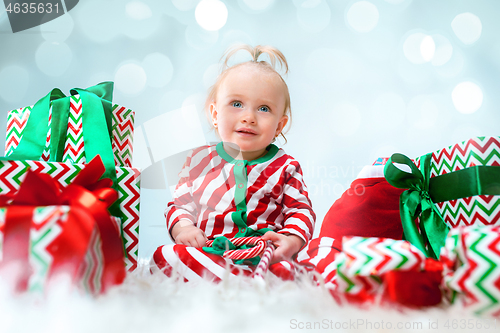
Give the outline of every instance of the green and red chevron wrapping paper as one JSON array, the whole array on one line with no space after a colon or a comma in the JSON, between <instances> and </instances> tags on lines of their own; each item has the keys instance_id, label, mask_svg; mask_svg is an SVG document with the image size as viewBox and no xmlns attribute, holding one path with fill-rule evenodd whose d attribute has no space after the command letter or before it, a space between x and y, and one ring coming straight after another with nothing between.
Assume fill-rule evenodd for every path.
<instances>
[{"instance_id":1,"label":"green and red chevron wrapping paper","mask_svg":"<svg viewBox=\"0 0 500 333\"><path fill-rule=\"evenodd\" d=\"M74 241L63 243L71 247L75 243L81 243L79 231L68 228L68 214L70 210L70 206L53 206L37 207L27 206L26 209L32 209L32 222L29 237L29 255L28 260L32 271L27 282L27 290L32 291L44 291L52 276L57 269L54 265L55 262L60 261L61 251L54 241L60 237L65 237ZM91 238L86 247L84 260L81 261L78 271L72 278L78 280L78 286L89 293L97 294L101 291L102 283L102 274L104 263L104 259L97 227L95 225ZM0 254L3 253L3 228L5 224L6 213L9 208L0 208ZM66 251L71 250L67 248Z\"/></svg>"},{"instance_id":2,"label":"green and red chevron wrapping paper","mask_svg":"<svg viewBox=\"0 0 500 333\"><path fill-rule=\"evenodd\" d=\"M118 200L120 208L120 214L122 239L126 253L126 257L125 261L127 270L132 271L137 267L139 234L140 180L140 171L134 168L118 167L116 169L118 184ZM80 164L57 162L49 162L25 160L27 161L0 161L0 194L5 194L12 193L18 190L26 174L29 167L33 172L49 174L63 186L68 185L73 179L86 165ZM88 257L90 267L96 267L95 264L91 264L92 257Z\"/></svg>"},{"instance_id":3,"label":"green and red chevron wrapping paper","mask_svg":"<svg viewBox=\"0 0 500 333\"><path fill-rule=\"evenodd\" d=\"M500 316L500 226L471 226L452 229L449 233L444 247L441 252L440 261L444 263L445 270L443 284L451 301L458 302L479 315Z\"/></svg>"},{"instance_id":4,"label":"green and red chevron wrapping paper","mask_svg":"<svg viewBox=\"0 0 500 333\"><path fill-rule=\"evenodd\" d=\"M418 271L423 269L426 258L422 252L408 242L404 241L387 238L368 238L356 236L343 238L342 252L336 257L337 267L337 291L343 293L354 295L358 295L365 299L378 294L382 291L382 280L381 278L384 274L393 270L401 270L408 271L413 270Z\"/></svg>"},{"instance_id":5,"label":"green and red chevron wrapping paper","mask_svg":"<svg viewBox=\"0 0 500 333\"><path fill-rule=\"evenodd\" d=\"M475 166L500 166L500 137L476 137L437 151L432 154L431 163L431 178L441 175L469 168ZM450 228L454 228L458 226L479 225L496 225L500 223L500 195L477 195L475 196L436 203L437 208L444 220ZM420 157L414 163L420 168Z\"/></svg>"},{"instance_id":6,"label":"green and red chevron wrapping paper","mask_svg":"<svg viewBox=\"0 0 500 333\"><path fill-rule=\"evenodd\" d=\"M120 105L114 104L112 108L112 147L115 161L115 165L125 167L132 167L133 143L134 121L135 113L131 110ZM86 163L84 148L83 130L82 115L83 111L80 96L79 94L70 96L70 108L65 146L62 162ZM5 152L5 156L9 156L19 144L31 110L33 106L26 107L13 110L8 113ZM49 147L50 141L50 125L48 128L46 148L40 160L49 161L50 157ZM51 119L51 111L49 117L49 124Z\"/></svg>"}]
</instances>

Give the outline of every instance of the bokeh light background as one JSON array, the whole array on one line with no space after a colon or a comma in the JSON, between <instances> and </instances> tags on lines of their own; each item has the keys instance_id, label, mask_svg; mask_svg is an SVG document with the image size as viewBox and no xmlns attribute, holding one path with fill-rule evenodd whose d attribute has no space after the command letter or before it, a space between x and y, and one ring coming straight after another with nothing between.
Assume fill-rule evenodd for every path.
<instances>
[{"instance_id":1,"label":"bokeh light background","mask_svg":"<svg viewBox=\"0 0 500 333\"><path fill-rule=\"evenodd\" d=\"M371 164L377 157L399 152L416 157L474 136L499 135L500 80L499 1L441 0L372 0L368 1L334 0L151 0L137 1L115 0L81 0L72 11L42 26L12 34L4 7L0 9L0 128L5 128L7 112L12 109L33 104L55 86L68 93L74 87L85 87L110 80L115 82L114 101L136 111L134 164L143 170L141 200L140 257L149 257L158 245L169 242L163 215L182 155L193 146L218 140L209 130L203 111L204 99L219 70L219 59L226 48L235 43L268 44L279 48L289 60L290 72L285 78L291 91L293 120L284 149L301 163L314 207L318 216L318 229L327 210L349 185L364 165Z\"/></svg>"}]
</instances>

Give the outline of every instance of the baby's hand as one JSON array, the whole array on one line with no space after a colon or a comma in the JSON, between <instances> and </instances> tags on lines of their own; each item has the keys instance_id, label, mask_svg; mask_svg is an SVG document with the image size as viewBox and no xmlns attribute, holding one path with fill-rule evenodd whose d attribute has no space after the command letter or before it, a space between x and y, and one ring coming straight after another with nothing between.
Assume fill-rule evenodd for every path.
<instances>
[{"instance_id":1,"label":"baby's hand","mask_svg":"<svg viewBox=\"0 0 500 333\"><path fill-rule=\"evenodd\" d=\"M207 237L203 231L197 227L192 224L191 222L183 224L182 220L176 223L172 229L172 236L174 239L176 244L181 244L189 246L197 247L201 247L206 246Z\"/></svg>"},{"instance_id":2,"label":"baby's hand","mask_svg":"<svg viewBox=\"0 0 500 333\"><path fill-rule=\"evenodd\" d=\"M292 234L287 235L278 233L271 231L267 231L262 237L263 240L271 240L276 248L274 252L273 257L270 264L273 264L285 260L289 260L296 254L297 254L304 244L302 238Z\"/></svg>"}]
</instances>

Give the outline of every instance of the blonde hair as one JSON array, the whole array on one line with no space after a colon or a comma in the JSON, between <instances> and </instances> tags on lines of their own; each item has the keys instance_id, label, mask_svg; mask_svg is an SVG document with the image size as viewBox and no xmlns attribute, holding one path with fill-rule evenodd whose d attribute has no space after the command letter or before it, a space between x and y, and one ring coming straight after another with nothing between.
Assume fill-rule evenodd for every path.
<instances>
[{"instance_id":1,"label":"blonde hair","mask_svg":"<svg viewBox=\"0 0 500 333\"><path fill-rule=\"evenodd\" d=\"M254 47L243 44L241 45L236 45L227 49L221 58L221 61L224 60L222 64L221 71L214 85L209 90L205 105L205 111L211 127L217 131L210 120L211 116L209 108L210 104L215 100L220 86L227 75L232 69L237 68L243 65L254 65L263 70L278 75L284 85L285 97L285 108L282 114L288 116L288 122L286 128L282 130L280 134L284 139L286 144L287 141L284 135L289 129L291 124L291 108L290 97L288 87L281 75L280 75L276 69L276 65L279 64L281 70L284 70L284 74L288 74L288 65L285 57L281 51L271 46L266 46L258 45ZM251 54L252 59L250 61L244 62L231 66L228 65L229 60L238 52L242 50L246 51ZM269 62L264 60L258 61L259 57L265 53L269 58Z\"/></svg>"}]
</instances>

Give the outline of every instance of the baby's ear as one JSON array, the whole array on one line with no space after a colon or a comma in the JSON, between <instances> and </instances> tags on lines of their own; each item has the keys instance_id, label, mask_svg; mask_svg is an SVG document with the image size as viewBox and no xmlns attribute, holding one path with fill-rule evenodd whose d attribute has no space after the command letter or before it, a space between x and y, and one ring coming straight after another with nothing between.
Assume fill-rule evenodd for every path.
<instances>
[{"instance_id":1,"label":"baby's ear","mask_svg":"<svg viewBox=\"0 0 500 333\"><path fill-rule=\"evenodd\" d=\"M282 131L286 125L288 121L289 117L287 115L283 115L281 119L278 124L276 132L276 136L278 136Z\"/></svg>"},{"instance_id":2,"label":"baby's ear","mask_svg":"<svg viewBox=\"0 0 500 333\"><path fill-rule=\"evenodd\" d=\"M216 108L215 103L211 103L209 106L209 110L211 115L212 122L215 126L217 122L217 112Z\"/></svg>"}]
</instances>

